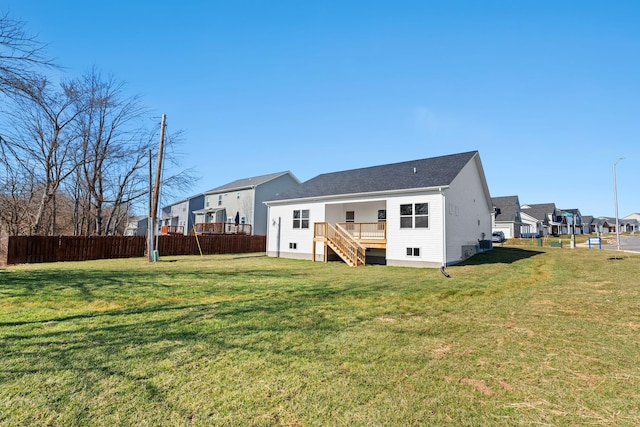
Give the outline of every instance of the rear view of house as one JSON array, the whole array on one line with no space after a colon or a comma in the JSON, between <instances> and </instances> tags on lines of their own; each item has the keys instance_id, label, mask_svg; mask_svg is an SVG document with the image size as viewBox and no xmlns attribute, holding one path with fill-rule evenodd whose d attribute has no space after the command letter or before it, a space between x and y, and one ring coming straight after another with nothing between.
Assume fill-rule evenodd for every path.
<instances>
[{"instance_id":1,"label":"rear view of house","mask_svg":"<svg viewBox=\"0 0 640 427\"><path fill-rule=\"evenodd\" d=\"M267 236L267 255L323 261L337 257L354 266L370 263L381 263L398 266L437 267L456 263L473 255L490 239L492 203L478 151L457 154L318 175L266 202L269 209Z\"/></svg>"}]
</instances>

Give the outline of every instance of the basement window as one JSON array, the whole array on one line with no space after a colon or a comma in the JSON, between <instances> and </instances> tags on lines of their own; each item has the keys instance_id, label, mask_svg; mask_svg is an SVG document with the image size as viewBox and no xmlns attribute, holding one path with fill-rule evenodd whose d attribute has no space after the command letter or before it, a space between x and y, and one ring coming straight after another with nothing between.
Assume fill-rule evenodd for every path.
<instances>
[{"instance_id":1,"label":"basement window","mask_svg":"<svg viewBox=\"0 0 640 427\"><path fill-rule=\"evenodd\" d=\"M406 255L412 257L420 257L420 248L413 248L409 247L407 248L406 249Z\"/></svg>"},{"instance_id":2,"label":"basement window","mask_svg":"<svg viewBox=\"0 0 640 427\"><path fill-rule=\"evenodd\" d=\"M289 243L289 249L293 249L296 250L297 248L297 243Z\"/></svg>"}]
</instances>

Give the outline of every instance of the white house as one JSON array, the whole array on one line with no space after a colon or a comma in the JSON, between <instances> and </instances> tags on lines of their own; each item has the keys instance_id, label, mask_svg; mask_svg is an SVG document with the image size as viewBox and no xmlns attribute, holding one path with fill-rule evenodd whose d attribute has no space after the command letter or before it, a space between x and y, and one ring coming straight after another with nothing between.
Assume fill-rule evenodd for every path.
<instances>
[{"instance_id":1,"label":"white house","mask_svg":"<svg viewBox=\"0 0 640 427\"><path fill-rule=\"evenodd\" d=\"M494 209L492 217L492 231L502 231L507 239L515 237L519 239L521 230L523 224L521 218L520 205L518 196L504 196L502 197L493 197L492 201Z\"/></svg>"},{"instance_id":2,"label":"white house","mask_svg":"<svg viewBox=\"0 0 640 427\"><path fill-rule=\"evenodd\" d=\"M640 213L632 213L622 218L621 223L621 229L627 232L636 233L640 230Z\"/></svg>"},{"instance_id":3,"label":"white house","mask_svg":"<svg viewBox=\"0 0 640 427\"><path fill-rule=\"evenodd\" d=\"M492 203L479 153L474 151L464 153L332 173L322 174L266 202L268 208L267 255L313 260L324 260L339 257L351 266L375 262L398 266L437 267L457 263L476 253L482 247L490 247Z\"/></svg>"},{"instance_id":4,"label":"white house","mask_svg":"<svg viewBox=\"0 0 640 427\"><path fill-rule=\"evenodd\" d=\"M194 211L195 217L195 229L197 233L221 234L226 233L240 233L258 235L265 235L267 231L267 209L264 202L277 196L283 192L299 185L300 181L290 171L286 171L236 180L227 184L212 189L204 193L204 207Z\"/></svg>"},{"instance_id":5,"label":"white house","mask_svg":"<svg viewBox=\"0 0 640 427\"><path fill-rule=\"evenodd\" d=\"M556 235L562 234L562 218L559 214L557 209L554 203L546 203L542 204L525 204L521 206L521 218L523 225L521 229L521 236L524 237Z\"/></svg>"}]
</instances>

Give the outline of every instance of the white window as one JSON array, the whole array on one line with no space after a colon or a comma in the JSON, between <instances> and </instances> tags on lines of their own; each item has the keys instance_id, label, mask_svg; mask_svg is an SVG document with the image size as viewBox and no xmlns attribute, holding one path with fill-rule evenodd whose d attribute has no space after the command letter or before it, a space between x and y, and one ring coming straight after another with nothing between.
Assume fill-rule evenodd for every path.
<instances>
[{"instance_id":1,"label":"white window","mask_svg":"<svg viewBox=\"0 0 640 427\"><path fill-rule=\"evenodd\" d=\"M418 203L414 204L400 204L400 228L429 228L428 214L429 208L428 203Z\"/></svg>"},{"instance_id":2,"label":"white window","mask_svg":"<svg viewBox=\"0 0 640 427\"><path fill-rule=\"evenodd\" d=\"M222 204L222 195L219 195L218 198L218 206L221 206Z\"/></svg>"},{"instance_id":3,"label":"white window","mask_svg":"<svg viewBox=\"0 0 640 427\"><path fill-rule=\"evenodd\" d=\"M293 210L293 229L309 229L309 210L308 209L304 210Z\"/></svg>"},{"instance_id":4,"label":"white window","mask_svg":"<svg viewBox=\"0 0 640 427\"><path fill-rule=\"evenodd\" d=\"M420 257L420 248L413 248L409 247L407 248L406 249L406 255L412 257Z\"/></svg>"}]
</instances>

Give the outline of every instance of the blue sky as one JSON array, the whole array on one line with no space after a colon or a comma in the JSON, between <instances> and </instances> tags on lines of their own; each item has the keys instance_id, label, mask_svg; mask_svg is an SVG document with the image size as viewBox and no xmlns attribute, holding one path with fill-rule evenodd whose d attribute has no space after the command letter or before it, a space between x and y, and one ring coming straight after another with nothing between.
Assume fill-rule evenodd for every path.
<instances>
[{"instance_id":1,"label":"blue sky","mask_svg":"<svg viewBox=\"0 0 640 427\"><path fill-rule=\"evenodd\" d=\"M583 215L614 216L612 164L619 158L617 180L620 217L640 210L640 4L636 1L259 1L76 1L4 0L0 11L26 22L27 29L49 44L48 51L74 77L93 67L126 83L130 95L139 94L154 112L167 114L169 131L184 130L182 165L195 168L201 179L185 197L240 178L290 169L302 182L322 173L473 150L479 150L492 196L518 195L522 203L555 203L560 208L579 208Z\"/></svg>"}]
</instances>

